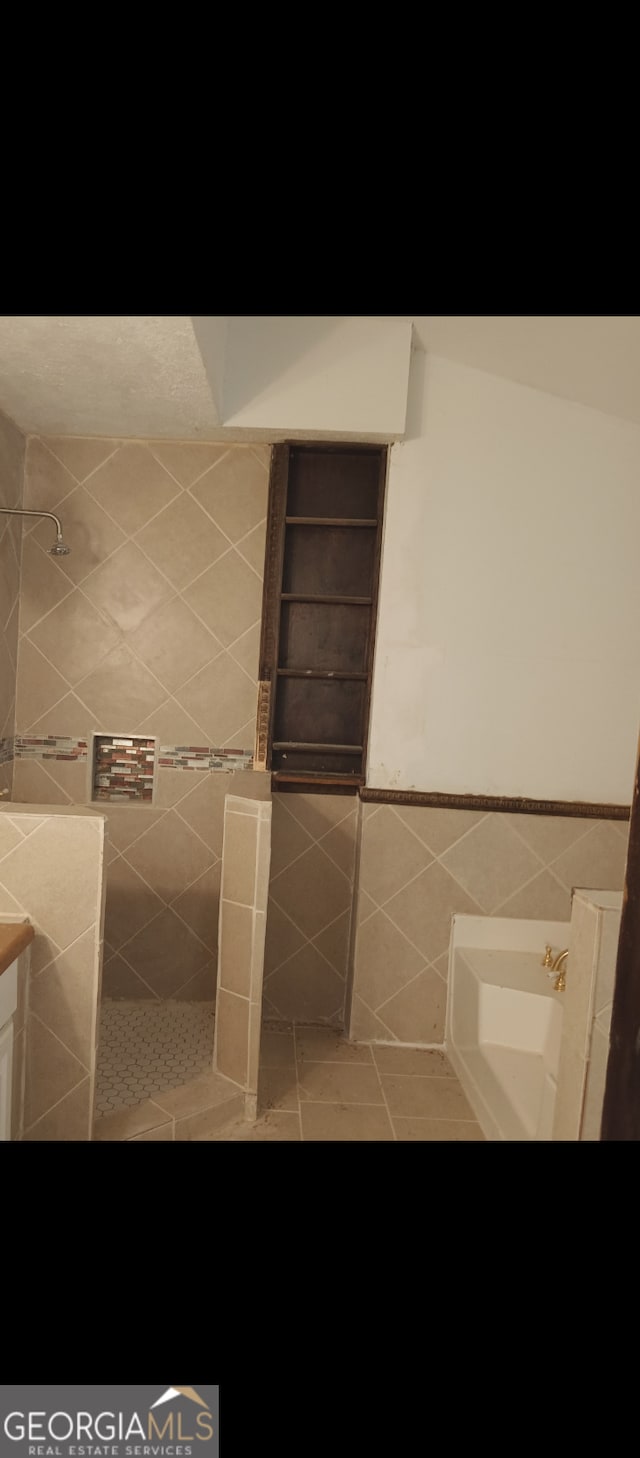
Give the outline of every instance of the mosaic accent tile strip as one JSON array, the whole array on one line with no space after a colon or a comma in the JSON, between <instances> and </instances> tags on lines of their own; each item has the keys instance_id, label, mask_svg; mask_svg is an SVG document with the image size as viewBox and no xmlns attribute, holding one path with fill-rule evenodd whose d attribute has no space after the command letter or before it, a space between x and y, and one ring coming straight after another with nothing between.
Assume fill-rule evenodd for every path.
<instances>
[{"instance_id":1,"label":"mosaic accent tile strip","mask_svg":"<svg viewBox=\"0 0 640 1458\"><path fill-rule=\"evenodd\" d=\"M182 746L160 746L158 765L161 768L200 770L220 770L228 772L253 768L253 751L238 749L220 749L208 747Z\"/></svg>"},{"instance_id":2,"label":"mosaic accent tile strip","mask_svg":"<svg viewBox=\"0 0 640 1458\"><path fill-rule=\"evenodd\" d=\"M0 764L11 762L14 757L14 740L10 736L4 739L0 739Z\"/></svg>"},{"instance_id":3,"label":"mosaic accent tile strip","mask_svg":"<svg viewBox=\"0 0 640 1458\"><path fill-rule=\"evenodd\" d=\"M155 755L155 741L146 737L128 736L96 736L94 742L93 797L95 801L125 802L134 801L152 801Z\"/></svg>"},{"instance_id":4,"label":"mosaic accent tile strip","mask_svg":"<svg viewBox=\"0 0 640 1458\"><path fill-rule=\"evenodd\" d=\"M14 742L14 755L16 759L25 759L36 758L73 761L85 761L88 757L88 742L86 738L50 735L41 737L16 736Z\"/></svg>"}]
</instances>

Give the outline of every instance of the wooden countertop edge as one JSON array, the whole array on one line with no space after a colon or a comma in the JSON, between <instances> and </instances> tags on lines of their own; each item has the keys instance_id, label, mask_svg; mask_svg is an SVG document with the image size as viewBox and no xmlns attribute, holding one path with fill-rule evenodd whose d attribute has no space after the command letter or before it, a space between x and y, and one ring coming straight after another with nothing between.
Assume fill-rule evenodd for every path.
<instances>
[{"instance_id":1,"label":"wooden countertop edge","mask_svg":"<svg viewBox=\"0 0 640 1458\"><path fill-rule=\"evenodd\" d=\"M33 941L35 934L33 926L27 923L10 923L8 924L0 924L0 976L9 967L22 951Z\"/></svg>"}]
</instances>

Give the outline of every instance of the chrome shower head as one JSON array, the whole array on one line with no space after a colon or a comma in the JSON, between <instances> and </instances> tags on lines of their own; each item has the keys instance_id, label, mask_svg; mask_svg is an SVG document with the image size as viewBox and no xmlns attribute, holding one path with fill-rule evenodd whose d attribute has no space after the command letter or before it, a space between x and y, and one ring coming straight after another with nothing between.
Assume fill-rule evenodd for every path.
<instances>
[{"instance_id":1,"label":"chrome shower head","mask_svg":"<svg viewBox=\"0 0 640 1458\"><path fill-rule=\"evenodd\" d=\"M59 556L69 555L71 550L69 546L65 544L61 536L58 536L50 549L48 549L50 555Z\"/></svg>"}]
</instances>

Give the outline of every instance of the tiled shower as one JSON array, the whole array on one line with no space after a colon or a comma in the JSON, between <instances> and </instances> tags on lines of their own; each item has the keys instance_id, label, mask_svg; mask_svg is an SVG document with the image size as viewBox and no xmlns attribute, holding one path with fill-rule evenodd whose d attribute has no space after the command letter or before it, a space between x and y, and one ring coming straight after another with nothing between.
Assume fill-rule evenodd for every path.
<instances>
[{"instance_id":1,"label":"tiled shower","mask_svg":"<svg viewBox=\"0 0 640 1458\"><path fill-rule=\"evenodd\" d=\"M103 1049L111 1054L97 1074L103 1107L195 1073L213 1037L224 802L227 794L270 800L270 775L253 769L253 757L269 463L268 446L25 437L0 416L0 504L60 513L71 555L50 557L51 525L0 517L0 789L14 802L72 808L91 804L108 819L107 884L102 981ZM564 918L576 883L620 890L624 871L627 823L367 804L353 795L275 795L263 1008L267 1023L324 1024L369 1041L442 1045L447 986L447 935L453 912ZM58 1036L43 1002L32 1012L43 1048ZM48 966L72 954L57 945ZM132 1061L126 1018L140 1056ZM0 894L13 896L0 873Z\"/></svg>"}]
</instances>

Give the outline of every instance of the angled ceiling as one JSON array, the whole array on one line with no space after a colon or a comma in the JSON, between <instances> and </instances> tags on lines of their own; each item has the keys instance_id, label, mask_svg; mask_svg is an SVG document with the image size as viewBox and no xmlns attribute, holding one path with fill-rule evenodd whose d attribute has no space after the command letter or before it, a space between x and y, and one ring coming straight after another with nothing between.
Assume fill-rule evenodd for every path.
<instances>
[{"instance_id":1,"label":"angled ceiling","mask_svg":"<svg viewBox=\"0 0 640 1458\"><path fill-rule=\"evenodd\" d=\"M308 317L304 316L162 316L9 316L0 318L0 408L28 433L205 440L280 439L287 434L398 439L403 432L410 336L416 347L640 424L640 318L636 316L457 316Z\"/></svg>"}]
</instances>

